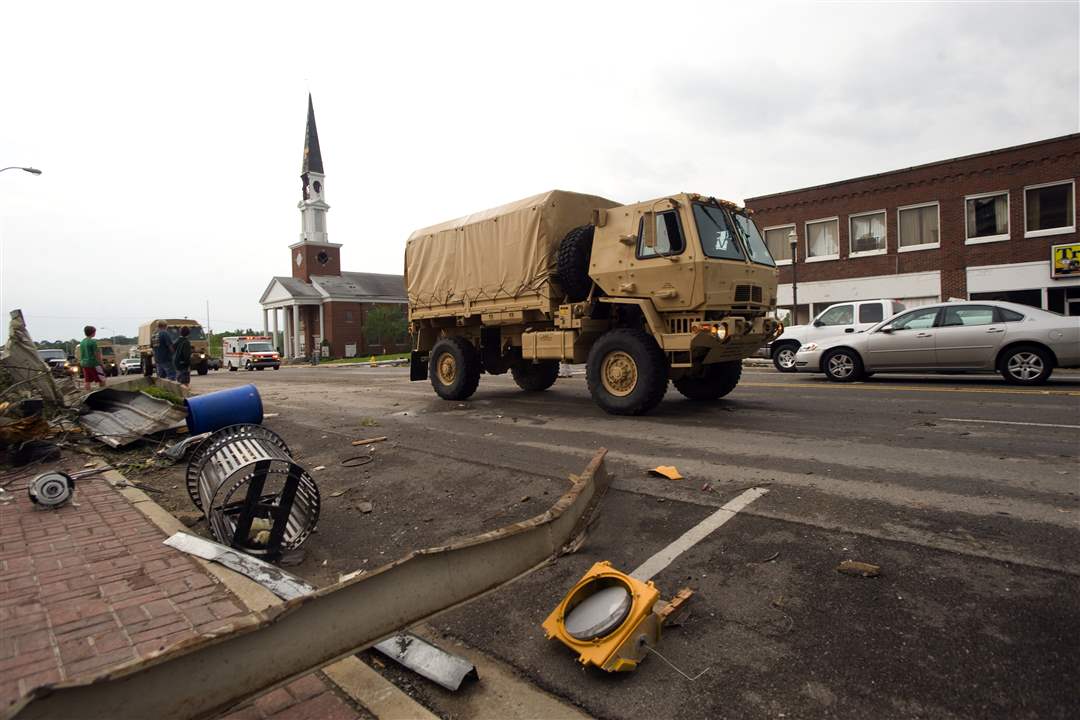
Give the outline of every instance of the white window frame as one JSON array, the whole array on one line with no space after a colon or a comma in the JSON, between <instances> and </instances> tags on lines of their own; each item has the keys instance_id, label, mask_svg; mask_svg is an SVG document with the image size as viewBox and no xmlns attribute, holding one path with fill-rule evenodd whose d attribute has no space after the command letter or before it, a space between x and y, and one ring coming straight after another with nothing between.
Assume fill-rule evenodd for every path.
<instances>
[{"instance_id":1,"label":"white window frame","mask_svg":"<svg viewBox=\"0 0 1080 720\"><path fill-rule=\"evenodd\" d=\"M762 235L763 241L766 234L771 230L788 229L793 230L797 227L795 223L789 223L787 224L769 226L762 229ZM791 265L794 258L786 260L781 260L773 258L777 266ZM790 248L790 243L788 243L788 247Z\"/></svg>"},{"instance_id":2,"label":"white window frame","mask_svg":"<svg viewBox=\"0 0 1080 720\"><path fill-rule=\"evenodd\" d=\"M838 260L840 256L839 253L840 244L839 233L839 216L829 217L811 220L804 222L804 255L806 263ZM823 223L821 222L835 222L837 233L837 254L814 257L809 256L809 235L808 226L811 224Z\"/></svg>"},{"instance_id":3,"label":"white window frame","mask_svg":"<svg viewBox=\"0 0 1080 720\"><path fill-rule=\"evenodd\" d=\"M964 196L963 211L963 222L965 229L965 244L970 245L1004 241L1010 240L1011 234L1011 199L1009 189L969 195ZM989 197L999 196L1004 194L1006 198L1006 233L990 236L972 238L968 236L967 215L967 202L971 200Z\"/></svg>"},{"instance_id":4,"label":"white window frame","mask_svg":"<svg viewBox=\"0 0 1080 720\"><path fill-rule=\"evenodd\" d=\"M1023 189L1023 196L1024 238L1033 238L1072 233L1076 230L1076 210L1075 179L1063 180L1026 186ZM1032 231L1027 230L1027 218L1026 205L1027 191L1031 189L1038 189L1046 187L1050 187L1067 184L1071 186L1071 201L1073 204L1073 225Z\"/></svg>"},{"instance_id":5,"label":"white window frame","mask_svg":"<svg viewBox=\"0 0 1080 720\"><path fill-rule=\"evenodd\" d=\"M940 210L940 201L931 201L917 204L899 207L897 209L897 252L909 252L940 248L941 231ZM938 242L932 243L925 243L905 247L902 244L902 239L900 215L901 211L918 209L932 206L937 207L938 235ZM964 217L965 228L966 226L966 202L965 200Z\"/></svg>"},{"instance_id":6,"label":"white window frame","mask_svg":"<svg viewBox=\"0 0 1080 720\"><path fill-rule=\"evenodd\" d=\"M886 254L888 249L888 213L886 209L880 209L876 210L861 212L848 215L849 219L849 258L872 256ZM877 214L882 214L885 216L883 242L884 240L884 247L877 250L853 252L851 245L853 239L852 226L853 219Z\"/></svg>"}]
</instances>

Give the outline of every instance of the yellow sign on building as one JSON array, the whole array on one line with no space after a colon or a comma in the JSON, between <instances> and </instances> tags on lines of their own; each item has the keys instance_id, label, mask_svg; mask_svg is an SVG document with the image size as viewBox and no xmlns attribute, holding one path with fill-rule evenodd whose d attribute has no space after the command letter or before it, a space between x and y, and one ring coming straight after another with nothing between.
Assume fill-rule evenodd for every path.
<instances>
[{"instance_id":1,"label":"yellow sign on building","mask_svg":"<svg viewBox=\"0 0 1080 720\"><path fill-rule=\"evenodd\" d=\"M1080 277L1080 243L1070 243L1052 246L1052 278L1057 279L1075 277Z\"/></svg>"}]
</instances>

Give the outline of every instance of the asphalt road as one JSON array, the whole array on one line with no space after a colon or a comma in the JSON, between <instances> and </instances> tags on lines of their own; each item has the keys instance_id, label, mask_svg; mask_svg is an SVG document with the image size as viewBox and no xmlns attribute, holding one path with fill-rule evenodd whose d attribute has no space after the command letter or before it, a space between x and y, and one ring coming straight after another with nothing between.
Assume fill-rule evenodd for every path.
<instances>
[{"instance_id":1,"label":"asphalt road","mask_svg":"<svg viewBox=\"0 0 1080 720\"><path fill-rule=\"evenodd\" d=\"M248 382L258 385L273 426L314 473L324 499L319 531L305 544L306 558L296 571L322 585L353 569L377 565L404 553L530 517L548 507L599 447L609 448L608 466L616 477L597 525L583 550L431 623L437 630L496 657L536 684L596 717L765 718L785 717L1050 718L1080 717L1080 375L1060 373L1045 388L1012 388L995 377L879 377L844 386L810 376L747 368L740 386L726 399L705 405L686 401L672 389L655 413L641 418L609 417L592 404L582 376L561 380L547 393L522 394L508 377L483 377L477 394L464 404L439 400L427 383L408 383L407 369L357 367L287 369L192 378L197 392ZM678 557L654 579L666 596L687 585L695 589L690 620L666 633L658 650L687 674L707 673L691 682L651 655L636 672L614 676L580 667L567 648L545 639L539 624L586 569L600 559L628 572L751 486L768 493ZM466 715L461 697L388 667L389 675L445 717ZM145 480L158 486L161 504L190 511L177 470ZM339 464L359 452L348 441L375 435L391 438L373 447L374 462L354 471ZM834 571L845 558L879 564L880 578L856 578ZM675 464L687 479L677 482L645 475L646 468Z\"/></svg>"}]
</instances>

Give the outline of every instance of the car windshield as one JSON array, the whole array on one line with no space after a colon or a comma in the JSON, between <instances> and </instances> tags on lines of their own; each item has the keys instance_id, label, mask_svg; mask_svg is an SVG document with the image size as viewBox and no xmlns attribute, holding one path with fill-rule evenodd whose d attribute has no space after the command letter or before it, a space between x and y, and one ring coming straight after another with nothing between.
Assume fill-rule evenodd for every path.
<instances>
[{"instance_id":1,"label":"car windshield","mask_svg":"<svg viewBox=\"0 0 1080 720\"><path fill-rule=\"evenodd\" d=\"M699 203L694 203L694 217L705 255L712 258L736 260L741 260L745 257L743 251L726 213L718 206L709 206Z\"/></svg>"},{"instance_id":2,"label":"car windshield","mask_svg":"<svg viewBox=\"0 0 1080 720\"><path fill-rule=\"evenodd\" d=\"M269 342L253 342L246 345L247 352L271 352L273 349Z\"/></svg>"},{"instance_id":3,"label":"car windshield","mask_svg":"<svg viewBox=\"0 0 1080 720\"><path fill-rule=\"evenodd\" d=\"M66 359L66 355L64 351L59 349L45 349L38 351L40 358L44 360L58 359L62 360Z\"/></svg>"},{"instance_id":4,"label":"car windshield","mask_svg":"<svg viewBox=\"0 0 1080 720\"><path fill-rule=\"evenodd\" d=\"M751 260L756 263L775 267L775 262L770 253L765 242L752 219L742 213L734 212L732 214L736 221L736 225L742 236Z\"/></svg>"}]
</instances>

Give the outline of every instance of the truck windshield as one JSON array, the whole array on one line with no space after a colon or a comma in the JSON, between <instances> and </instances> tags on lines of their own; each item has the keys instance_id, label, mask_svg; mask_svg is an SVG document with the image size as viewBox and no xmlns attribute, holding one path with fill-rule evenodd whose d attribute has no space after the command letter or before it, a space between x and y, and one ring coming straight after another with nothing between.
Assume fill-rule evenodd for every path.
<instances>
[{"instance_id":1,"label":"truck windshield","mask_svg":"<svg viewBox=\"0 0 1080 720\"><path fill-rule=\"evenodd\" d=\"M269 342L251 342L246 345L246 351L250 353L257 352L272 352L272 348Z\"/></svg>"},{"instance_id":2,"label":"truck windshield","mask_svg":"<svg viewBox=\"0 0 1080 720\"><path fill-rule=\"evenodd\" d=\"M114 353L113 347L109 346L101 346L100 349L103 357L113 357Z\"/></svg>"},{"instance_id":3,"label":"truck windshield","mask_svg":"<svg viewBox=\"0 0 1080 720\"><path fill-rule=\"evenodd\" d=\"M752 261L759 264L775 267L775 262L770 253L754 222L750 217L738 212L732 213Z\"/></svg>"},{"instance_id":4,"label":"truck windshield","mask_svg":"<svg viewBox=\"0 0 1080 720\"><path fill-rule=\"evenodd\" d=\"M189 330L189 334L188 336L189 340L204 340L205 336L201 326L188 326ZM178 326L170 326L169 330L174 338L178 338L180 327Z\"/></svg>"},{"instance_id":5,"label":"truck windshield","mask_svg":"<svg viewBox=\"0 0 1080 720\"><path fill-rule=\"evenodd\" d=\"M66 360L66 355L64 351L59 349L44 349L38 351L39 357L43 360Z\"/></svg>"},{"instance_id":6,"label":"truck windshield","mask_svg":"<svg viewBox=\"0 0 1080 720\"><path fill-rule=\"evenodd\" d=\"M738 239L724 210L718 206L707 206L700 203L694 203L694 217L705 255L712 258L742 260L744 255Z\"/></svg>"}]
</instances>

